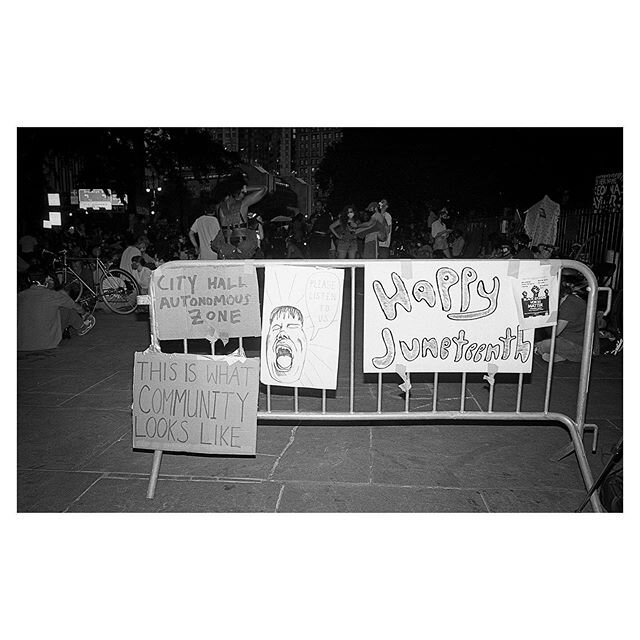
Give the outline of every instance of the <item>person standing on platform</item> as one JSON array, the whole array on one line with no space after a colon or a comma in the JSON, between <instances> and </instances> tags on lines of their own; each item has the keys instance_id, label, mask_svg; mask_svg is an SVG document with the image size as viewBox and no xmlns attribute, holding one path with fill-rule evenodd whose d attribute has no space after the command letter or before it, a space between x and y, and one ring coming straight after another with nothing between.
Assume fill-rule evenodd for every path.
<instances>
[{"instance_id":1,"label":"person standing on platform","mask_svg":"<svg viewBox=\"0 0 640 640\"><path fill-rule=\"evenodd\" d=\"M211 244L219 234L221 229L220 223L216 217L216 209L210 195L203 197L203 214L194 221L189 231L189 239L195 250L198 260L214 260L218 258L218 254L212 249Z\"/></svg>"},{"instance_id":2,"label":"person standing on platform","mask_svg":"<svg viewBox=\"0 0 640 640\"><path fill-rule=\"evenodd\" d=\"M390 258L390 252L391 238L393 226L393 219L388 210L388 202L386 199L382 199L378 204L379 207L387 228L387 237L385 241L380 240L378 243L378 257L383 259Z\"/></svg>"},{"instance_id":3,"label":"person standing on platform","mask_svg":"<svg viewBox=\"0 0 640 640\"><path fill-rule=\"evenodd\" d=\"M266 195L268 190L267 186L257 187L247 187L244 175L231 177L225 186L227 194L218 205L217 213L222 233L212 238L211 249L216 252L224 259L242 259L253 258L259 247L258 239L254 232L249 232L248 222L249 218L248 208L258 202Z\"/></svg>"}]
</instances>

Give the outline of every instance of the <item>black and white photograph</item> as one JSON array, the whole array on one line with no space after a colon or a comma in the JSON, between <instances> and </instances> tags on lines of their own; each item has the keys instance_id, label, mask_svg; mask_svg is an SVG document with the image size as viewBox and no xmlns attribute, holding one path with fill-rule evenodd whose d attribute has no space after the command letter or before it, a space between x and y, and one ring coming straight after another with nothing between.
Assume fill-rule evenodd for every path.
<instances>
[{"instance_id":1,"label":"black and white photograph","mask_svg":"<svg viewBox=\"0 0 640 640\"><path fill-rule=\"evenodd\" d=\"M9 217L18 270L8 332L16 353L6 403L15 406L15 445L7 446L11 473L7 502L11 534L27 564L12 569L20 589L46 571L37 599L52 590L57 575L100 581L101 605L76 583L55 593L45 612L59 616L63 593L75 594L83 612L62 635L68 638L203 633L209 614L226 618L219 630L241 637L412 637L430 631L450 637L541 637L580 633L582 637L625 636L613 607L627 605L627 594L612 594L628 571L636 483L633 465L623 468L624 384L633 385L633 336L624 337L623 271L634 276L634 253L625 262L623 231L636 202L633 177L635 101L622 77L633 47L624 15L590 5L580 15L580 35L566 7L544 17L496 1L483 12L473 4L416 13L401 1L392 16L329 4L314 9L287 2L220 9L193 4L126 9L118 3L81 16L70 6L44 7L7 76L9 116L3 118ZM541 589L552 602L531 625L518 628ZM290 594L295 615L280 629L271 623ZM126 615L95 630L106 608L126 607ZM604 593L607 611L589 612L591 592ZM432 621L420 621L425 597L439 610ZM498 622L479 621L493 606L507 611ZM605 50L599 37L613 24L625 37L610 36ZM151 600L176 604L149 614ZM384 615L384 592L395 587ZM33 632L47 634L44 617ZM570 590L572 610L560 601ZM7 20L25 20L18 9Z\"/></svg>"}]
</instances>

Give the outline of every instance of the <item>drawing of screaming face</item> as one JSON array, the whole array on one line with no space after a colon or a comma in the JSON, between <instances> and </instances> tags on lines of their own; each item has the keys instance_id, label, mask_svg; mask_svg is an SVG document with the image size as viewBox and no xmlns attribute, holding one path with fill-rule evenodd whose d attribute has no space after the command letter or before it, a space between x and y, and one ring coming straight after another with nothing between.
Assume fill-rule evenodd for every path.
<instances>
[{"instance_id":1,"label":"drawing of screaming face","mask_svg":"<svg viewBox=\"0 0 640 640\"><path fill-rule=\"evenodd\" d=\"M300 379L306 356L307 344L307 338L303 329L303 316L298 308L291 306L281 306L274 308L270 316L270 324L267 336L266 351L266 359L269 371L273 379L283 383L292 383Z\"/></svg>"}]
</instances>

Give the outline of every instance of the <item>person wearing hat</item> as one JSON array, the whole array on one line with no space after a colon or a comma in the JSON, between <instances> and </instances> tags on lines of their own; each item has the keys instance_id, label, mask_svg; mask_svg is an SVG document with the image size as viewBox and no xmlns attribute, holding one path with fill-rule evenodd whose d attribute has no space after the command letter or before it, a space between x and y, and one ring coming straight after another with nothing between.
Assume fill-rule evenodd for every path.
<instances>
[{"instance_id":1,"label":"person wearing hat","mask_svg":"<svg viewBox=\"0 0 640 640\"><path fill-rule=\"evenodd\" d=\"M431 233L433 240L433 251L442 251L445 257L452 258L447 238L451 231L447 227L446 220L450 217L446 208L442 208L439 213L437 219L431 224Z\"/></svg>"}]
</instances>

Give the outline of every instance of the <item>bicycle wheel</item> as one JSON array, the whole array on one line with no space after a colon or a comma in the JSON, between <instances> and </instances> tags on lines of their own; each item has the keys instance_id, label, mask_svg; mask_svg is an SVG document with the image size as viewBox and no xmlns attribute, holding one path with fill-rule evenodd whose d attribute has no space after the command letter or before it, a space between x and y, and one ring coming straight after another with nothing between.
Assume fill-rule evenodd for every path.
<instances>
[{"instance_id":1,"label":"bicycle wheel","mask_svg":"<svg viewBox=\"0 0 640 640\"><path fill-rule=\"evenodd\" d=\"M77 303L83 295L84 285L75 272L69 269L62 269L55 272L56 285L56 289L62 289L67 292L70 297Z\"/></svg>"},{"instance_id":2,"label":"bicycle wheel","mask_svg":"<svg viewBox=\"0 0 640 640\"><path fill-rule=\"evenodd\" d=\"M108 271L101 279L99 285L100 297L109 308L114 312L120 314L128 314L133 312L137 307L137 296L140 292L136 281L130 274L120 269L114 268Z\"/></svg>"}]
</instances>

